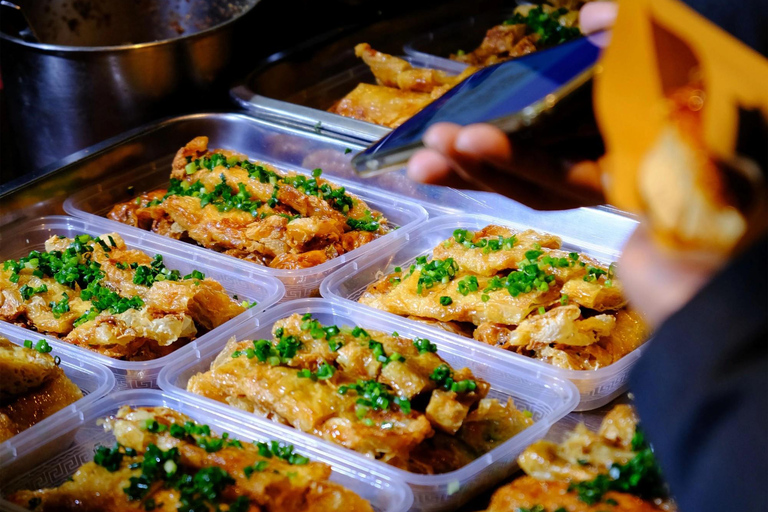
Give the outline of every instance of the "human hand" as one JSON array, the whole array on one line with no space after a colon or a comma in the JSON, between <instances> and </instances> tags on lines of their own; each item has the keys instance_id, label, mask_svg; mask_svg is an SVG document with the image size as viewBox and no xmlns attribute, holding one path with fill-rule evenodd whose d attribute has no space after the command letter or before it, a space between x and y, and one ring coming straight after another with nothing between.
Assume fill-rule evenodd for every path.
<instances>
[{"instance_id":1,"label":"human hand","mask_svg":"<svg viewBox=\"0 0 768 512\"><path fill-rule=\"evenodd\" d=\"M595 162L568 162L556 161L548 155L520 148L515 152L507 136L499 129L487 124L479 124L462 127L449 123L438 123L429 128L422 139L426 149L417 152L410 160L407 167L408 176L415 181L459 188L494 191L539 209L558 209L603 203L600 170ZM590 2L583 7L580 14L580 23L585 33L591 33L611 26L616 15L617 5L612 2Z\"/></svg>"},{"instance_id":2,"label":"human hand","mask_svg":"<svg viewBox=\"0 0 768 512\"><path fill-rule=\"evenodd\" d=\"M463 127L450 123L438 123L429 128L422 139L427 149L421 150L411 157L407 167L409 177L416 181L465 189L483 190L496 192L538 209L559 209L604 203L601 190L599 169L594 162L582 162L567 166L540 150L527 150L515 152L507 136L498 128L485 124L477 124Z\"/></svg>"}]
</instances>

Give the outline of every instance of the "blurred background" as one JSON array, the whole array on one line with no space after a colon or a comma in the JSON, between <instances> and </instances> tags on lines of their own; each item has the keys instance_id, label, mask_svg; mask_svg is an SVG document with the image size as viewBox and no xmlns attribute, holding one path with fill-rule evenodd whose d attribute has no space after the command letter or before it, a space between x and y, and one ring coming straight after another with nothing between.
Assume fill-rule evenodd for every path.
<instances>
[{"instance_id":1,"label":"blurred background","mask_svg":"<svg viewBox=\"0 0 768 512\"><path fill-rule=\"evenodd\" d=\"M62 157L156 119L187 113L238 110L228 91L257 70L288 56L306 53L307 65L322 70L339 52L352 59L354 44L365 41L382 51L399 54L406 39L421 29L450 19L514 5L512 1L486 0L473 2L426 0L326 0L321 2L306 0L19 0L0 2L0 182L5 183L27 173L48 169Z\"/></svg>"}]
</instances>

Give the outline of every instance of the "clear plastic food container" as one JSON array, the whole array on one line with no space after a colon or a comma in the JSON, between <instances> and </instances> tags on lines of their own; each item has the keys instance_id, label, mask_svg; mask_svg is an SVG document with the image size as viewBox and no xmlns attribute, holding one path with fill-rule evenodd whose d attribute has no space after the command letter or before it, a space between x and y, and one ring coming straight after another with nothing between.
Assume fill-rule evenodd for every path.
<instances>
[{"instance_id":1,"label":"clear plastic food container","mask_svg":"<svg viewBox=\"0 0 768 512\"><path fill-rule=\"evenodd\" d=\"M164 244L162 238L113 228L121 226L102 225L64 216L48 216L21 223L12 228L0 231L0 238L4 241L0 247L0 262L25 256L32 250L44 251L44 243L50 237L56 235L71 237L84 233L94 236L117 231L129 247L140 250L149 255L161 254L169 269L178 269L183 275L196 269L219 282L231 296L237 295L240 300L256 301L257 305L168 355L150 361L124 361L111 358L67 343L50 336L42 336L35 331L24 329L31 336L50 340L56 351L61 347L74 350L78 358L107 366L114 372L117 389L143 387L155 387L157 375L163 366L185 353L195 353L197 349L216 338L219 331L225 329L239 318L257 316L265 309L279 301L284 293L284 287L277 279L230 265L218 258L213 258L204 253L185 251ZM0 322L3 327L12 325L5 322Z\"/></svg>"},{"instance_id":2,"label":"clear plastic food container","mask_svg":"<svg viewBox=\"0 0 768 512\"><path fill-rule=\"evenodd\" d=\"M350 459L375 470L390 472L408 483L413 491L415 510L454 510L480 492L509 476L516 466L516 458L526 446L544 436L551 425L571 411L579 400L574 385L526 359L511 359L478 345L471 346L444 332L434 331L414 322L410 322L352 303L332 303L326 300L311 298L278 305L259 318L245 319L220 334L216 342L208 345L196 354L187 354L163 369L157 382L161 388L184 399L185 403L210 406L232 417L234 421L257 424L270 423L266 419L186 391L187 381L194 375L209 369L211 363L232 336L239 340L269 338L273 323L294 313L310 313L323 324L347 325L398 333L405 338L426 337L438 346L438 354L454 367L469 367L475 375L489 382L492 388L487 397L498 398L504 403L511 397L519 409L531 411L535 424L457 471L436 475L424 475L408 472L368 458L351 450L342 448ZM325 447L337 450L339 446L288 426L275 424L274 428L305 438Z\"/></svg>"},{"instance_id":3,"label":"clear plastic food container","mask_svg":"<svg viewBox=\"0 0 768 512\"><path fill-rule=\"evenodd\" d=\"M102 229L134 233L189 254L203 255L247 272L277 278L286 286L285 300L317 295L321 281L340 266L362 255L378 251L412 228L426 220L427 212L422 206L403 197L354 184L332 176L327 177L334 183L343 186L351 193L360 197L373 209L380 211L398 229L357 249L314 267L303 269L275 269L249 262L189 243L169 238L104 218L115 204L132 199L142 192L168 186L173 156L179 147L168 146L166 158L125 170L109 179L97 180L91 186L68 198L64 204L64 209L68 214L85 219ZM267 139L255 146L251 142L247 145L238 138L234 137L228 140L212 141L210 147L224 147L247 154L251 159L269 163L282 170L290 170L309 175L311 168L287 164L274 157L274 149ZM281 144L295 144L300 146L308 142L284 137ZM314 159L317 167L323 167L323 158ZM336 158L343 155L328 154L326 158Z\"/></svg>"},{"instance_id":4,"label":"clear plastic food container","mask_svg":"<svg viewBox=\"0 0 768 512\"><path fill-rule=\"evenodd\" d=\"M196 421L208 425L218 434L227 433L234 438L244 441L264 441L277 440L295 445L296 451L314 460L330 464L333 470L330 480L346 487L369 501L377 512L399 512L407 510L412 502L412 495L408 487L388 473L367 468L356 460L347 457L343 450L331 449L312 440L278 428L267 422L240 422L221 411L175 397L158 390L126 390L113 393L87 406L70 413L56 427L41 431L36 439L19 445L15 453L3 458L0 467L3 495L22 489L35 489L60 485L84 463L92 460L96 445L113 446L115 437L96 422L100 419L114 414L124 405L154 407L167 406L190 417ZM0 510L23 510L0 498Z\"/></svg>"},{"instance_id":5,"label":"clear plastic food container","mask_svg":"<svg viewBox=\"0 0 768 512\"><path fill-rule=\"evenodd\" d=\"M449 55L454 54L461 50L468 53L480 46L488 30L512 17L515 9L503 9L490 11L465 18L460 21L429 30L413 38L404 45L403 49L406 54L425 63L446 68L451 67L460 71L467 67L463 63L451 60Z\"/></svg>"},{"instance_id":6,"label":"clear plastic food container","mask_svg":"<svg viewBox=\"0 0 768 512\"><path fill-rule=\"evenodd\" d=\"M320 287L323 296L343 304L357 301L367 287L382 275L392 272L395 266L406 268L419 256L431 254L433 247L452 236L454 230L459 228L476 231L490 224L506 225L516 229L532 228L560 236L563 240L563 247L585 253L605 262L617 260L624 242L631 233L636 223L628 218L597 210L582 209L568 213L564 212L553 214L538 213L518 222L483 216L444 216L430 220L415 231L388 247L389 251L358 260L334 273ZM500 348L488 346L468 338L450 334L449 336L466 346L484 346L510 361L525 360L574 383L580 393L580 401L575 410L580 411L595 409L611 401L625 390L631 368L643 352L644 346L640 347L609 366L594 371L566 370ZM426 327L434 332L445 332L437 328ZM385 315L401 318L395 314L380 312ZM411 320L402 319L409 323L419 323Z\"/></svg>"},{"instance_id":7,"label":"clear plastic food container","mask_svg":"<svg viewBox=\"0 0 768 512\"><path fill-rule=\"evenodd\" d=\"M52 343L53 349L50 354L61 358L60 367L71 381L82 391L83 397L2 443L0 443L0 461L10 460L18 451L18 447L39 439L49 430L54 429L68 416L78 409L87 405L99 399L111 391L115 384L115 379L111 371L104 366L86 358L82 358L78 350L58 344L54 347ZM41 337L18 327L3 323L0 327L0 335L8 339L14 344L23 346L25 340L30 340L36 343Z\"/></svg>"}]
</instances>

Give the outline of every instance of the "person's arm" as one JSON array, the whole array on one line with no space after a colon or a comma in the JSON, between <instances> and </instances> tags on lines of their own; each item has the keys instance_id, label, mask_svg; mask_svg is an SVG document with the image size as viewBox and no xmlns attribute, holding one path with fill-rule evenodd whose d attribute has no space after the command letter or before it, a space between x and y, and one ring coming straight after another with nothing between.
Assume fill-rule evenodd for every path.
<instances>
[{"instance_id":1,"label":"person's arm","mask_svg":"<svg viewBox=\"0 0 768 512\"><path fill-rule=\"evenodd\" d=\"M635 402L645 430L653 446L665 476L682 512L720 511L768 511L768 269L768 239L764 238L747 251L734 259L658 330L631 375L630 387L635 393ZM660 296L666 292L659 287L655 293Z\"/></svg>"}]
</instances>

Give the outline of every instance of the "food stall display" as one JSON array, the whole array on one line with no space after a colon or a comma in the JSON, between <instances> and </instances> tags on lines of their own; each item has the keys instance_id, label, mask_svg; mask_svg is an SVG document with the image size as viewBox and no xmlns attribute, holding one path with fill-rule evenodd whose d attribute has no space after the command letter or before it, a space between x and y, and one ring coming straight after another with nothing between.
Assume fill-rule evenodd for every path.
<instances>
[{"instance_id":1,"label":"food stall display","mask_svg":"<svg viewBox=\"0 0 768 512\"><path fill-rule=\"evenodd\" d=\"M0 508L13 504L29 510L332 511L378 512L459 510L486 491L494 491L486 512L647 512L676 510L631 405L600 409L625 392L629 372L652 332L628 302L614 263L637 221L605 207L550 215L533 212L491 194L415 185L396 173L367 182L353 174L351 154L400 125L480 69L579 38L578 1L523 5L482 17L484 38L456 40L450 52L413 52L418 44L404 44L400 53L358 33L350 69L306 85L297 61L264 63L262 85L276 72L294 77L297 85L278 100L263 102L258 91L231 94L244 112L191 115L158 122L73 156L51 174L7 194L13 210L0 216L0 384ZM575 410L602 423L596 433L582 425L559 437ZM97 389L88 386L73 365L83 373L105 371ZM38 342L19 341L20 331ZM251 77L238 90L260 82Z\"/></svg>"}]
</instances>

